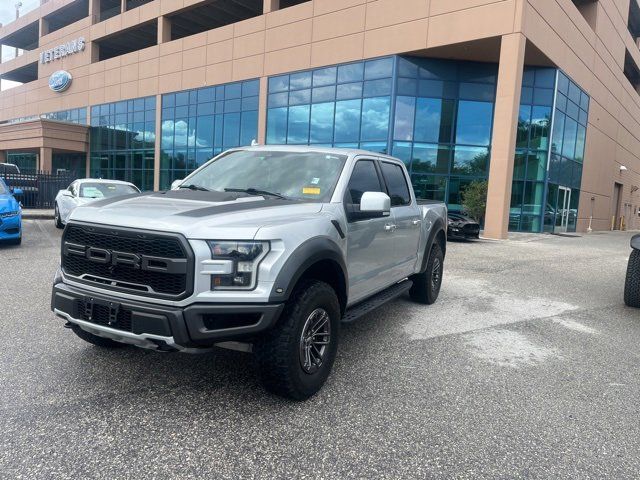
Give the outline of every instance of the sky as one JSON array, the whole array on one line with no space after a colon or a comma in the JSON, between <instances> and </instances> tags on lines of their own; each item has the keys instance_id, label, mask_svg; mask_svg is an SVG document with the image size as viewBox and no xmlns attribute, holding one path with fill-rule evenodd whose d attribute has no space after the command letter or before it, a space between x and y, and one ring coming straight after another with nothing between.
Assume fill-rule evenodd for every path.
<instances>
[{"instance_id":1,"label":"sky","mask_svg":"<svg viewBox=\"0 0 640 480\"><path fill-rule=\"evenodd\" d=\"M18 1L21 1L22 5L20 9L20 14L23 15L40 5L40 0L5 0L0 0L0 23L5 25L15 20L15 6ZM2 62L13 58L15 54L15 49L10 47L6 47L2 46ZM2 80L0 83L0 90L4 90L16 85L19 83Z\"/></svg>"}]
</instances>

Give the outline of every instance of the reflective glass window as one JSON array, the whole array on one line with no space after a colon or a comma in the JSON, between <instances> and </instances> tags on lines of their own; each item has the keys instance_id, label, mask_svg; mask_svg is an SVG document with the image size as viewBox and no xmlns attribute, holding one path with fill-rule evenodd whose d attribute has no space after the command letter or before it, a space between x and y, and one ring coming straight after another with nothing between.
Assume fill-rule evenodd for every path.
<instances>
[{"instance_id":1,"label":"reflective glass window","mask_svg":"<svg viewBox=\"0 0 640 480\"><path fill-rule=\"evenodd\" d=\"M411 165L411 169L412 173L433 173L448 174L451 160L451 147L446 145L415 143L413 147L413 151Z\"/></svg>"},{"instance_id":2,"label":"reflective glass window","mask_svg":"<svg viewBox=\"0 0 640 480\"><path fill-rule=\"evenodd\" d=\"M460 146L456 146L454 153L452 173L459 175L482 176L487 174L489 158L488 148Z\"/></svg>"},{"instance_id":3,"label":"reflective glass window","mask_svg":"<svg viewBox=\"0 0 640 480\"><path fill-rule=\"evenodd\" d=\"M324 143L331 144L333 141L333 128L335 103L331 102L314 104L311 107L310 134L309 139L310 143Z\"/></svg>"},{"instance_id":4,"label":"reflective glass window","mask_svg":"<svg viewBox=\"0 0 640 480\"><path fill-rule=\"evenodd\" d=\"M458 113L456 127L456 143L460 144L475 145L490 145L490 140L493 111L493 104L486 102L460 101L458 107Z\"/></svg>"},{"instance_id":5,"label":"reflective glass window","mask_svg":"<svg viewBox=\"0 0 640 480\"><path fill-rule=\"evenodd\" d=\"M389 121L390 97L377 97L375 98L367 98L362 101L362 120L361 141L383 140L387 138L389 125Z\"/></svg>"}]
</instances>

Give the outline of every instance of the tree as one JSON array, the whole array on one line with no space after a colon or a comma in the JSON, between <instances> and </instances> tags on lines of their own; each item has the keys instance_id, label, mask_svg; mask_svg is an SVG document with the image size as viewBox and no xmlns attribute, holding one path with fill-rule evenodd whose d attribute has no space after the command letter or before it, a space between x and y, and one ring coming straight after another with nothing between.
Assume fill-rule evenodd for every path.
<instances>
[{"instance_id":1,"label":"tree","mask_svg":"<svg viewBox=\"0 0 640 480\"><path fill-rule=\"evenodd\" d=\"M462 205L465 212L474 219L480 223L485 214L487 198L488 181L473 181L466 187L462 193Z\"/></svg>"}]
</instances>

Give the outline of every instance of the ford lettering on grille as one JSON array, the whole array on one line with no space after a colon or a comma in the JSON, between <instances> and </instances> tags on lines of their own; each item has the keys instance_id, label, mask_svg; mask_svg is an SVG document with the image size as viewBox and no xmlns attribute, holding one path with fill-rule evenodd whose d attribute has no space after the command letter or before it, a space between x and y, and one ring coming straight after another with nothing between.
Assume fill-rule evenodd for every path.
<instances>
[{"instance_id":1,"label":"ford lettering on grille","mask_svg":"<svg viewBox=\"0 0 640 480\"><path fill-rule=\"evenodd\" d=\"M176 235L158 234L132 229L101 228L90 225L81 225L70 223L64 231L62 243L62 269L64 274L74 278L78 281L103 288L135 293L140 295L171 299L180 299L191 294L193 286L193 257L187 241Z\"/></svg>"},{"instance_id":2,"label":"ford lettering on grille","mask_svg":"<svg viewBox=\"0 0 640 480\"><path fill-rule=\"evenodd\" d=\"M115 251L65 242L64 244L63 255L74 255L86 258L90 262L106 265L128 267L137 270L168 273L171 274L185 274L187 270L187 263L186 259L176 259L139 255L132 253Z\"/></svg>"}]
</instances>

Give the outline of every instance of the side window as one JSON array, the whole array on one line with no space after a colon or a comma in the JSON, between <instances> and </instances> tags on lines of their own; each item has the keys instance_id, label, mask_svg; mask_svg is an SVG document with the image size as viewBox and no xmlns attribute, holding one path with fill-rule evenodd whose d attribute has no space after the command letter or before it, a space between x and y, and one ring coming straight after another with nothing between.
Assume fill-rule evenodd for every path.
<instances>
[{"instance_id":1,"label":"side window","mask_svg":"<svg viewBox=\"0 0 640 480\"><path fill-rule=\"evenodd\" d=\"M381 169L388 188L392 207L397 206L409 205L411 202L411 197L408 185L402 167L393 163L385 162L381 162Z\"/></svg>"},{"instance_id":2,"label":"side window","mask_svg":"<svg viewBox=\"0 0 640 480\"><path fill-rule=\"evenodd\" d=\"M369 191L381 192L383 191L374 162L370 160L361 160L356 163L349 182L347 190L347 202L353 205L358 205L360 204L363 193Z\"/></svg>"}]
</instances>

